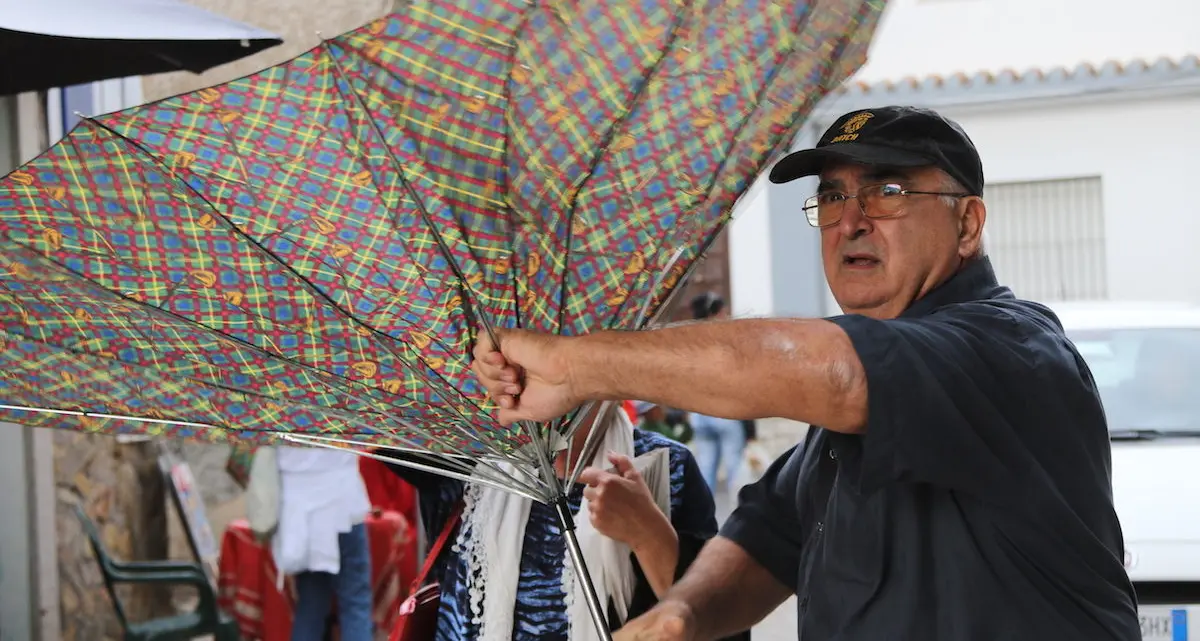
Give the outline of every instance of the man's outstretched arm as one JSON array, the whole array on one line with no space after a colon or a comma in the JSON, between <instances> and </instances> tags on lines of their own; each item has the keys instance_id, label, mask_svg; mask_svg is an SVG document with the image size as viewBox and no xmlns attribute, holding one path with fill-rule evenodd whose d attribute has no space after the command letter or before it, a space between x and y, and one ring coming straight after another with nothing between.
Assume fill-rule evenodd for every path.
<instances>
[{"instance_id":1,"label":"man's outstretched arm","mask_svg":"<svg viewBox=\"0 0 1200 641\"><path fill-rule=\"evenodd\" d=\"M485 339L476 350L477 374L502 409L501 421L556 418L584 401L638 399L711 415L732 418L782 417L819 425L835 431L857 432L865 425L867 410L866 383L862 365L850 339L838 325L824 320L790 319L758 319L689 324L648 331L626 332L608 331L570 338L509 331L500 336L502 356Z\"/></svg>"},{"instance_id":2,"label":"man's outstretched arm","mask_svg":"<svg viewBox=\"0 0 1200 641\"><path fill-rule=\"evenodd\" d=\"M708 543L685 575L654 608L641 617L629 622L614 635L614 641L711 641L736 634L752 627L773 611L792 594L791 590L780 582L734 541L718 536Z\"/></svg>"}]
</instances>

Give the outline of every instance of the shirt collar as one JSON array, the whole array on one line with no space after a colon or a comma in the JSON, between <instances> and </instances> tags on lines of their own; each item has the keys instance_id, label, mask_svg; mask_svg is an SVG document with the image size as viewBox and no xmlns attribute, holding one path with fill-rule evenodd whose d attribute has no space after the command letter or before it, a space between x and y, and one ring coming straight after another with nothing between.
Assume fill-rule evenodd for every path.
<instances>
[{"instance_id":1,"label":"shirt collar","mask_svg":"<svg viewBox=\"0 0 1200 641\"><path fill-rule=\"evenodd\" d=\"M904 318L914 318L929 315L939 308L952 304L980 300L1000 298L1015 298L1008 288L999 285L989 258L985 256L969 260L959 271L921 298L913 302L899 317Z\"/></svg>"}]
</instances>

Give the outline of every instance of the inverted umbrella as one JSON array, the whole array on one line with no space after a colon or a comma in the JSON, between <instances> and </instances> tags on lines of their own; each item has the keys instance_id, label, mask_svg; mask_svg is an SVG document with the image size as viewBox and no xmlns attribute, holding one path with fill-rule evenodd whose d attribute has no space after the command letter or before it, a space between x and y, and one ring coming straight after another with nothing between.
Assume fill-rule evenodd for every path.
<instances>
[{"instance_id":1,"label":"inverted umbrella","mask_svg":"<svg viewBox=\"0 0 1200 641\"><path fill-rule=\"evenodd\" d=\"M331 40L295 59L240 80L83 122L55 147L0 182L0 342L0 417L29 425L268 443L282 435L307 443L351 447L382 445L430 456L438 465L407 457L403 464L505 489L558 506L572 559L585 577L564 488L550 462L579 421L501 427L468 367L477 328L524 327L565 334L643 327L724 225L737 198L770 158L786 145L814 103L861 65L883 2L870 0L479 3L448 1L410 2L403 11ZM603 632L603 609L590 589L588 606Z\"/></svg>"}]
</instances>

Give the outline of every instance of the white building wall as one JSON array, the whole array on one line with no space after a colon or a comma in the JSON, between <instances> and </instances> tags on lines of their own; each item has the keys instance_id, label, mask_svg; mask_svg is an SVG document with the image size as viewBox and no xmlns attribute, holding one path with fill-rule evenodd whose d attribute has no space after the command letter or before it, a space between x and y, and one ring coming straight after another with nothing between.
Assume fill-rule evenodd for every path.
<instances>
[{"instance_id":1,"label":"white building wall","mask_svg":"<svg viewBox=\"0 0 1200 641\"><path fill-rule=\"evenodd\" d=\"M1192 96L1135 101L1073 102L1030 109L961 113L946 109L942 112L960 122L979 148L988 182L1009 182L1097 175L1102 177L1109 297L1115 300L1187 300L1200 302L1200 263L1192 258L1200 232L1200 206L1191 194L1200 168L1200 94Z\"/></svg>"},{"instance_id":2,"label":"white building wall","mask_svg":"<svg viewBox=\"0 0 1200 641\"><path fill-rule=\"evenodd\" d=\"M731 292L730 311L734 317L767 316L773 313L773 278L769 205L765 178L760 178L734 210L734 218L728 226L730 285Z\"/></svg>"}]
</instances>

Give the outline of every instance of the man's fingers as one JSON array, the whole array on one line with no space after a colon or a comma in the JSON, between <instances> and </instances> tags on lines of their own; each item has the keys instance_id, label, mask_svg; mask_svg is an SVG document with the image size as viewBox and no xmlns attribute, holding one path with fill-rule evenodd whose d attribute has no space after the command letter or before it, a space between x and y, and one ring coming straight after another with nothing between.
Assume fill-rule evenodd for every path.
<instances>
[{"instance_id":1,"label":"man's fingers","mask_svg":"<svg viewBox=\"0 0 1200 641\"><path fill-rule=\"evenodd\" d=\"M497 404L508 409L512 407L505 406L502 399L506 397L516 397L523 393L523 386L518 383L509 383L501 380L491 379L484 379L481 382L489 394Z\"/></svg>"},{"instance_id":2,"label":"man's fingers","mask_svg":"<svg viewBox=\"0 0 1200 641\"><path fill-rule=\"evenodd\" d=\"M507 371L510 375L515 375L516 368L509 363L500 352L490 352L478 358L473 362L473 366L476 368L477 372L486 377L499 380L503 378Z\"/></svg>"},{"instance_id":3,"label":"man's fingers","mask_svg":"<svg viewBox=\"0 0 1200 641\"><path fill-rule=\"evenodd\" d=\"M499 347L491 339L490 335L485 330L481 329L476 333L476 341L472 351L473 357L477 360L484 360L491 354L499 354Z\"/></svg>"},{"instance_id":4,"label":"man's fingers","mask_svg":"<svg viewBox=\"0 0 1200 641\"><path fill-rule=\"evenodd\" d=\"M521 382L521 373L516 367L509 365L502 355L498 352L486 353L471 365L476 377L497 404L511 410L511 406L505 405L504 396L519 396L524 391Z\"/></svg>"}]
</instances>

